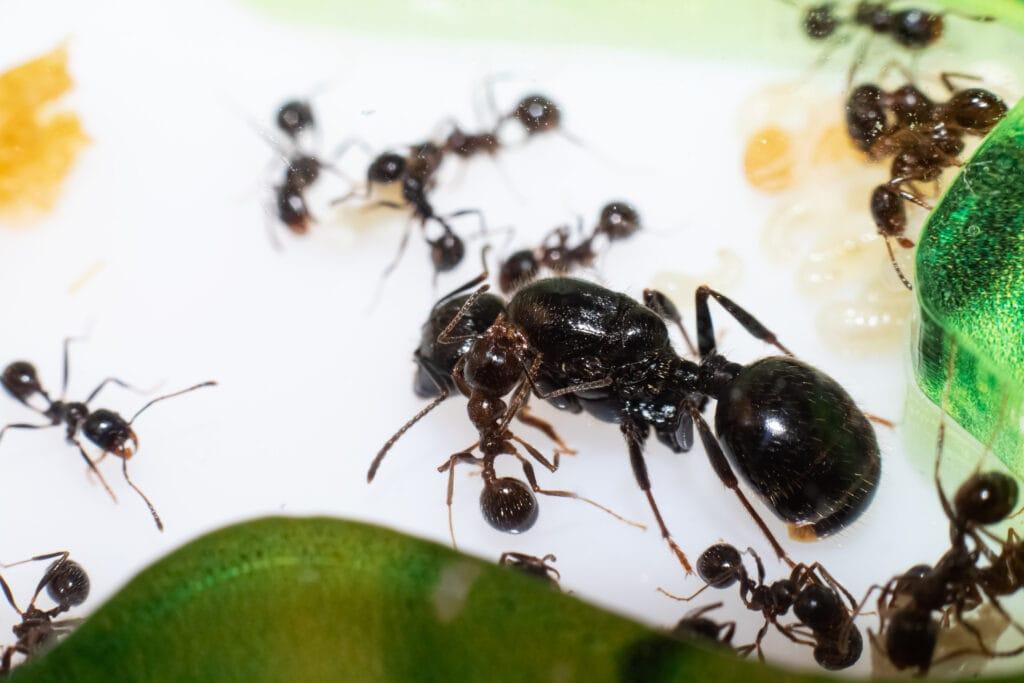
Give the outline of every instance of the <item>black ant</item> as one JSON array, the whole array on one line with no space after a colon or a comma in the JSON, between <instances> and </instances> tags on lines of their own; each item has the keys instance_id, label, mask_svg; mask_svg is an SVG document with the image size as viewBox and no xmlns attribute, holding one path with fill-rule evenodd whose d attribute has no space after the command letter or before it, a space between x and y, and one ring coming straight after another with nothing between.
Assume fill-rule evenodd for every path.
<instances>
[{"instance_id":1,"label":"black ant","mask_svg":"<svg viewBox=\"0 0 1024 683\"><path fill-rule=\"evenodd\" d=\"M517 552L503 552L499 559L499 565L510 567L529 576L537 578L546 582L554 588L559 588L560 572L548 563L558 561L554 554L549 554L539 557Z\"/></svg>"},{"instance_id":2,"label":"black ant","mask_svg":"<svg viewBox=\"0 0 1024 683\"><path fill-rule=\"evenodd\" d=\"M570 246L570 232L566 226L560 226L547 235L538 248L520 250L510 255L502 264L499 271L499 286L502 292L507 293L534 280L543 267L557 274L564 274L575 268L591 266L597 258L598 249L595 245L599 237L611 242L628 238L641 229L641 223L638 211L629 203L622 201L609 202L602 208L598 221L591 234L583 238L578 244ZM582 233L582 218L576 232Z\"/></svg>"},{"instance_id":3,"label":"black ant","mask_svg":"<svg viewBox=\"0 0 1024 683\"><path fill-rule=\"evenodd\" d=\"M696 641L732 647L732 640L735 634L736 625L734 621L719 623L704 615L721 607L724 603L718 602L692 610L683 616L676 624L671 631L671 635L678 639L686 641Z\"/></svg>"},{"instance_id":4,"label":"black ant","mask_svg":"<svg viewBox=\"0 0 1024 683\"><path fill-rule=\"evenodd\" d=\"M90 581L84 568L76 562L70 559L67 550L38 556L4 566L9 567L33 561L54 560L48 567L39 582L28 606L24 611L17 606L11 590L5 579L0 575L0 586L8 602L21 617L21 622L12 628L17 639L15 644L5 648L0 663L0 675L10 673L14 654L21 654L28 658L36 656L53 646L59 637L68 634L82 619L54 619L72 608L82 604L88 597L90 590ZM43 589L57 606L48 610L42 610L35 604Z\"/></svg>"},{"instance_id":5,"label":"black ant","mask_svg":"<svg viewBox=\"0 0 1024 683\"><path fill-rule=\"evenodd\" d=\"M48 419L49 424L11 423L0 429L0 440L9 429L41 429L64 426L66 442L75 446L86 463L89 471L96 475L115 503L116 497L97 466L109 453L121 459L123 476L128 484L145 502L159 530L163 531L163 524L152 503L128 476L127 462L139 449L138 438L132 427L135 420L155 403L205 387L217 385L215 381L208 381L152 399L127 420L117 413L107 409L91 409L89 405L107 385L113 384L138 393L137 388L117 378L107 377L81 402L65 401L69 377L68 348L72 338L64 340L62 386L60 398L54 401L42 386L35 367L26 361L16 361L8 365L0 376L0 385L16 400ZM101 457L94 461L87 453L79 437L79 433L103 451ZM41 397L47 407L39 409L30 402L36 396Z\"/></svg>"},{"instance_id":6,"label":"black ant","mask_svg":"<svg viewBox=\"0 0 1024 683\"><path fill-rule=\"evenodd\" d=\"M687 558L670 534L654 501L642 448L652 428L660 440L678 453L691 449L695 422L711 464L723 484L734 492L781 558L789 558L741 490L733 466L779 517L791 523L791 534L807 539L828 535L847 525L861 513L873 497L881 466L874 430L848 394L832 378L795 358L762 323L724 295L702 286L696 292L699 364L682 358L672 349L663 317L629 297L589 282L570 278L548 278L521 288L486 332L457 336L451 334L489 287L480 286L436 338L438 345L472 343L452 369L451 382L469 398L469 417L480 433L486 487L492 480L493 453L515 452L504 429L531 393L573 413L586 410L599 419L620 424L636 481L646 496L664 539L688 573L691 569ZM786 355L765 358L743 367L717 354L708 298L714 299L754 337L775 346ZM390 438L373 461L368 476L370 480L393 443L449 395L445 386L438 397ZM716 439L700 410L704 399L717 398ZM457 462L479 462L466 451L453 455L445 469ZM524 505L521 517L536 516L536 505ZM463 288L486 281L487 271ZM800 390L780 392L782 385ZM511 500L514 486L503 494ZM502 398L512 392L508 405Z\"/></svg>"},{"instance_id":7,"label":"black ant","mask_svg":"<svg viewBox=\"0 0 1024 683\"><path fill-rule=\"evenodd\" d=\"M680 597L659 589L664 594L681 601L691 601L708 588L725 589L739 583L740 597L745 607L763 615L764 621L753 643L735 649L741 656L756 651L760 660L764 659L761 644L770 626L795 643L814 647L814 656L820 665L831 670L847 668L858 660L862 650L862 640L857 628L848 628L852 623L851 610L857 606L856 600L819 563L794 565L788 578L766 583L764 566L759 556L751 549L747 551L755 560L758 574L756 582L749 576L739 551L730 544L720 543L708 547L697 560L697 571L705 585L690 596ZM805 634L795 625L782 625L779 621L792 609L800 625L810 629L810 634ZM844 606L840 593L848 599L852 608Z\"/></svg>"}]
</instances>

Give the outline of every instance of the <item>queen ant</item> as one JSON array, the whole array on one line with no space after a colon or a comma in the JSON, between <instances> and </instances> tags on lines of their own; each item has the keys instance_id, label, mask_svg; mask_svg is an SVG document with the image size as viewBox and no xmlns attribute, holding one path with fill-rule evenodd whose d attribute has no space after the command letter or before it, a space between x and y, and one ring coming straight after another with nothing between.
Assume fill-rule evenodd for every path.
<instances>
[{"instance_id":1,"label":"queen ant","mask_svg":"<svg viewBox=\"0 0 1024 683\"><path fill-rule=\"evenodd\" d=\"M858 517L873 497L880 474L879 450L872 426L847 393L831 377L796 359L774 334L732 300L702 285L696 292L699 363L681 358L672 348L662 315L625 295L585 281L564 277L541 280L520 288L486 331L454 336L452 332L490 287L484 283L470 295L436 338L437 345L471 343L452 368L451 384L469 397L469 418L479 432L483 461L464 451L454 454L441 470L451 469L457 462L473 462L484 467L485 498L522 501L512 524L488 515L493 527L523 530L534 522L537 508L523 485L507 483L500 495L494 489L493 458L507 452L528 464L515 449L506 425L532 395L575 413L585 410L602 421L617 423L625 439L634 475L648 502L664 540L687 572L692 571L686 556L668 530L655 501L642 452L651 430L676 453L691 449L695 422L709 460L721 482L737 496L781 560L788 556L741 490L733 466L799 539L813 539L834 533ZM714 298L751 335L778 348L785 356L767 357L744 367L717 354L708 298ZM447 384L436 398L389 439L373 460L368 475L370 481L390 448L407 431L449 395ZM700 410L706 398L717 398L716 439ZM463 287L469 289L487 280L487 271ZM800 387L800 391L778 391L782 385ZM558 467L556 462L541 461L550 471Z\"/></svg>"},{"instance_id":2,"label":"queen ant","mask_svg":"<svg viewBox=\"0 0 1024 683\"><path fill-rule=\"evenodd\" d=\"M641 229L641 223L638 211L626 201L614 201L605 205L600 212L597 224L591 233L574 246L569 244L571 237L568 227L560 226L548 234L537 248L516 251L503 262L499 270L499 288L506 294L536 279L542 268L561 275L577 268L591 267L598 255L597 241L601 238L609 242L626 239ZM577 233L582 234L582 218L577 226Z\"/></svg>"},{"instance_id":3,"label":"queen ant","mask_svg":"<svg viewBox=\"0 0 1024 683\"><path fill-rule=\"evenodd\" d=\"M138 452L139 440L132 426L137 418L156 403L202 388L216 385L215 381L208 381L152 399L145 404L128 420L108 409L93 409L88 406L107 385L113 384L133 392L142 393L139 389L117 378L107 377L82 402L66 401L69 376L69 344L76 339L64 339L62 381L60 398L54 401L41 384L35 367L27 361L16 361L9 364L0 375L0 385L16 400L49 420L47 424L11 423L0 429L0 440L8 430L35 430L64 426L66 442L76 447L91 473L96 476L115 503L116 497L97 466L109 454L121 459L123 478L146 504L158 529L163 532L163 523L152 503L128 476L127 461ZM89 456L80 440L79 434L101 449L103 454L95 461ZM45 408L39 408L31 403L37 396L45 402Z\"/></svg>"},{"instance_id":4,"label":"queen ant","mask_svg":"<svg viewBox=\"0 0 1024 683\"><path fill-rule=\"evenodd\" d=\"M48 567L39 582L28 606L24 611L19 608L5 579L0 575L0 586L7 601L22 619L13 628L17 643L5 648L0 663L0 674L6 675L11 671L14 654L21 654L28 658L35 657L53 646L58 638L69 633L82 619L55 619L60 615L81 604L87 599L90 591L89 577L82 566L70 559L67 550L37 556L15 563L2 565L7 568L28 562L54 560ZM41 609L35 605L40 594L44 589L56 606L48 610Z\"/></svg>"},{"instance_id":5,"label":"queen ant","mask_svg":"<svg viewBox=\"0 0 1024 683\"><path fill-rule=\"evenodd\" d=\"M542 557L538 557L518 552L503 552L498 560L500 565L512 568L524 574L544 581L554 588L559 588L560 572L548 563L557 561L556 555L548 554Z\"/></svg>"},{"instance_id":6,"label":"queen ant","mask_svg":"<svg viewBox=\"0 0 1024 683\"><path fill-rule=\"evenodd\" d=\"M771 626L794 643L813 647L816 661L825 668L832 670L847 668L858 660L862 650L862 640L857 629L847 627L852 625L851 610L857 607L856 599L818 563L793 565L789 577L766 584L764 564L753 548L746 551L756 560L757 581L749 576L739 551L731 544L719 543L708 547L698 558L697 571L705 585L690 596L677 596L659 588L660 592L676 600L689 602L709 588L726 589L738 583L741 600L746 608L762 614L764 622L752 643L735 649L744 656L756 651L760 660L764 659L761 643ZM799 622L794 625L782 625L779 620L792 609ZM843 604L841 594L850 602L850 609Z\"/></svg>"}]
</instances>

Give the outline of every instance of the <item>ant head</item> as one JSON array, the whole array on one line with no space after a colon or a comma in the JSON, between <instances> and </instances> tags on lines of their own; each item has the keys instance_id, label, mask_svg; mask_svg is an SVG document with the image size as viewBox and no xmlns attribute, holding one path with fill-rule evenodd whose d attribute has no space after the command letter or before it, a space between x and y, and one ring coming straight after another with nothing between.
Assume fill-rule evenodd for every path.
<instances>
[{"instance_id":1,"label":"ant head","mask_svg":"<svg viewBox=\"0 0 1024 683\"><path fill-rule=\"evenodd\" d=\"M816 645L813 652L814 659L824 669L834 671L848 668L858 661L863 649L863 639L859 630L854 624L847 629L840 629ZM845 635L844 642L839 642L839 638Z\"/></svg>"},{"instance_id":2,"label":"ant head","mask_svg":"<svg viewBox=\"0 0 1024 683\"><path fill-rule=\"evenodd\" d=\"M897 579L895 584L894 591L897 594L909 592L915 584L925 577L929 576L932 571L932 566L925 564L920 564L912 567Z\"/></svg>"},{"instance_id":3,"label":"ant head","mask_svg":"<svg viewBox=\"0 0 1024 683\"><path fill-rule=\"evenodd\" d=\"M717 623L708 617L700 616L694 617L685 617L680 620L671 631L672 636L679 639L689 641L693 640L717 643L721 629Z\"/></svg>"},{"instance_id":4,"label":"ant head","mask_svg":"<svg viewBox=\"0 0 1024 683\"><path fill-rule=\"evenodd\" d=\"M301 133L315 125L315 121L311 106L307 101L292 100L283 104L278 110L276 117L276 126L292 139L297 138Z\"/></svg>"},{"instance_id":5,"label":"ant head","mask_svg":"<svg viewBox=\"0 0 1024 683\"><path fill-rule=\"evenodd\" d=\"M795 616L803 623L816 632L831 632L846 620L847 612L839 596L835 590L817 583L813 583L803 588L798 594L793 607Z\"/></svg>"},{"instance_id":6,"label":"ant head","mask_svg":"<svg viewBox=\"0 0 1024 683\"><path fill-rule=\"evenodd\" d=\"M69 559L55 561L47 571L51 576L46 585L47 595L64 610L82 604L88 597L90 590L90 580L84 568L79 564Z\"/></svg>"},{"instance_id":7,"label":"ant head","mask_svg":"<svg viewBox=\"0 0 1024 683\"><path fill-rule=\"evenodd\" d=\"M897 191L887 184L882 184L875 188L870 198L870 212L880 234L886 236L897 237L903 234L906 227L907 220L905 207L902 198Z\"/></svg>"},{"instance_id":8,"label":"ant head","mask_svg":"<svg viewBox=\"0 0 1024 683\"><path fill-rule=\"evenodd\" d=\"M953 501L956 516L960 521L982 525L994 524L1003 520L1015 509L1018 498L1018 486L1013 478L1000 472L992 471L974 475L961 485L957 491Z\"/></svg>"},{"instance_id":9,"label":"ant head","mask_svg":"<svg viewBox=\"0 0 1024 683\"><path fill-rule=\"evenodd\" d=\"M499 320L493 324L487 333L477 338L464 356L463 377L473 391L491 397L501 397L511 392L523 375L524 369L521 360L522 345L514 329Z\"/></svg>"},{"instance_id":10,"label":"ant head","mask_svg":"<svg viewBox=\"0 0 1024 683\"><path fill-rule=\"evenodd\" d=\"M939 624L929 611L907 607L897 611L891 618L885 633L885 650L894 666L900 670L911 667L916 667L922 672L927 670L931 663L935 649L939 628Z\"/></svg>"},{"instance_id":11,"label":"ant head","mask_svg":"<svg viewBox=\"0 0 1024 683\"><path fill-rule=\"evenodd\" d=\"M507 293L531 281L537 276L540 266L533 251L529 249L525 249L513 253L502 263L499 274L499 285L502 292Z\"/></svg>"},{"instance_id":12,"label":"ant head","mask_svg":"<svg viewBox=\"0 0 1024 683\"><path fill-rule=\"evenodd\" d=\"M377 156L370 164L367 170L367 180L372 183L387 184L395 182L401 178L406 168L406 159L402 156L393 152L386 152Z\"/></svg>"},{"instance_id":13,"label":"ant head","mask_svg":"<svg viewBox=\"0 0 1024 683\"><path fill-rule=\"evenodd\" d=\"M295 190L302 190L313 184L318 179L321 169L321 163L316 157L305 155L301 155L289 159L285 177L285 184Z\"/></svg>"},{"instance_id":14,"label":"ant head","mask_svg":"<svg viewBox=\"0 0 1024 683\"><path fill-rule=\"evenodd\" d=\"M890 31L892 27L893 17L892 13L888 8L886 2L871 2L861 1L856 5L854 13L854 22L859 25L866 27L875 32L880 33L884 33Z\"/></svg>"},{"instance_id":15,"label":"ant head","mask_svg":"<svg viewBox=\"0 0 1024 683\"><path fill-rule=\"evenodd\" d=\"M465 245L462 239L451 230L445 230L438 238L429 241L432 262L436 272L447 272L456 267L462 260L465 254Z\"/></svg>"},{"instance_id":16,"label":"ant head","mask_svg":"<svg viewBox=\"0 0 1024 683\"><path fill-rule=\"evenodd\" d=\"M703 581L714 588L723 589L733 585L740 577L743 570L742 559L739 551L733 546L722 542L709 547L699 557L697 563L697 573Z\"/></svg>"},{"instance_id":17,"label":"ant head","mask_svg":"<svg viewBox=\"0 0 1024 683\"><path fill-rule=\"evenodd\" d=\"M121 457L130 457L132 453L128 446L129 442L135 442L135 435L129 423L125 421L123 417L112 411L104 409L99 409L88 415L82 428L84 435L93 443L104 451L113 453Z\"/></svg>"},{"instance_id":18,"label":"ant head","mask_svg":"<svg viewBox=\"0 0 1024 683\"><path fill-rule=\"evenodd\" d=\"M887 125L887 117L885 107L883 103L883 93L878 86L871 84L862 84L851 91L845 106L846 112L846 119L848 134L858 148L867 152L881 136Z\"/></svg>"},{"instance_id":19,"label":"ant head","mask_svg":"<svg viewBox=\"0 0 1024 683\"><path fill-rule=\"evenodd\" d=\"M928 121L932 118L934 111L934 104L930 98L914 85L909 83L892 92L890 98L890 106L900 123L907 126L919 125Z\"/></svg>"},{"instance_id":20,"label":"ant head","mask_svg":"<svg viewBox=\"0 0 1024 683\"><path fill-rule=\"evenodd\" d=\"M597 229L608 236L612 240L627 238L637 232L641 226L639 213L631 204L622 201L610 202L602 209L599 217Z\"/></svg>"},{"instance_id":21,"label":"ant head","mask_svg":"<svg viewBox=\"0 0 1024 683\"><path fill-rule=\"evenodd\" d=\"M526 130L529 135L555 129L560 125L561 115L559 107L551 100L545 96L537 94L532 94L522 98L517 104L512 115Z\"/></svg>"},{"instance_id":22,"label":"ant head","mask_svg":"<svg viewBox=\"0 0 1024 683\"><path fill-rule=\"evenodd\" d=\"M276 206L278 219L293 232L297 234L304 234L308 232L310 219L308 208L301 190L286 184L277 188L276 195Z\"/></svg>"},{"instance_id":23,"label":"ant head","mask_svg":"<svg viewBox=\"0 0 1024 683\"><path fill-rule=\"evenodd\" d=\"M494 397L487 397L476 393L468 402L467 409L471 422L480 429L494 426L505 414L507 407L506 403L502 399Z\"/></svg>"},{"instance_id":24,"label":"ant head","mask_svg":"<svg viewBox=\"0 0 1024 683\"><path fill-rule=\"evenodd\" d=\"M7 392L18 400L23 402L37 393L42 393L42 388L35 367L26 361L16 361L9 364L0 376L0 383Z\"/></svg>"},{"instance_id":25,"label":"ant head","mask_svg":"<svg viewBox=\"0 0 1024 683\"><path fill-rule=\"evenodd\" d=\"M951 123L974 133L985 133L997 124L1007 114L1007 106L1003 100L993 93L987 90L979 88L970 88L955 93L946 104L948 112L947 116Z\"/></svg>"},{"instance_id":26,"label":"ant head","mask_svg":"<svg viewBox=\"0 0 1024 683\"><path fill-rule=\"evenodd\" d=\"M809 7L805 13L803 21L804 32L811 39L819 40L827 38L833 35L838 27L839 21L835 14L835 4L831 2L821 4Z\"/></svg>"},{"instance_id":27,"label":"ant head","mask_svg":"<svg viewBox=\"0 0 1024 683\"><path fill-rule=\"evenodd\" d=\"M892 13L891 32L896 42L905 47L912 48L923 48L935 42L941 35L943 31L943 20L942 15L917 9L908 9Z\"/></svg>"},{"instance_id":28,"label":"ant head","mask_svg":"<svg viewBox=\"0 0 1024 683\"><path fill-rule=\"evenodd\" d=\"M526 484L514 478L502 477L485 483L480 499L480 507L485 519L494 529L508 533L517 534L527 531L535 524L538 516L538 505L534 494Z\"/></svg>"}]
</instances>

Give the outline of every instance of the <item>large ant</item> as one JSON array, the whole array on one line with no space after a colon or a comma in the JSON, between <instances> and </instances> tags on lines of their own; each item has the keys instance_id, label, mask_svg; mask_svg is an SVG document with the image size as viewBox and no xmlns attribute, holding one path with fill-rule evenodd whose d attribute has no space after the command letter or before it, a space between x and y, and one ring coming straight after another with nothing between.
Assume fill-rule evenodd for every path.
<instances>
[{"instance_id":1,"label":"large ant","mask_svg":"<svg viewBox=\"0 0 1024 683\"><path fill-rule=\"evenodd\" d=\"M452 332L489 288L486 283L474 292L436 338L437 345L471 343L452 369L451 383L469 398L468 410L484 451L485 485L493 478L491 453L514 451L504 429L531 393L573 413L586 410L599 419L620 424L636 481L646 496L663 537L688 573L692 567L670 533L654 500L642 448L652 428L660 440L677 453L691 449L695 422L711 464L723 484L733 491L781 558L789 558L739 487L733 466L779 517L791 523L791 534L808 539L832 534L858 517L874 496L881 466L876 438L868 420L834 379L793 357L774 334L732 300L702 285L696 292L699 364L682 358L672 349L663 317L629 297L589 282L570 278L548 278L521 288L485 332L454 336ZM718 355L708 301L711 296L755 338L775 346L786 355L764 358L744 367ZM367 475L370 481L393 444L449 394L447 385L436 399L402 427L377 454ZM701 404L708 397L717 399L716 438L701 413ZM457 462L478 462L468 452L455 453L443 469L450 469ZM521 519L537 515L532 499L520 512ZM487 280L487 271L463 287L467 288ZM503 495L511 501L516 487L509 486Z\"/></svg>"},{"instance_id":2,"label":"large ant","mask_svg":"<svg viewBox=\"0 0 1024 683\"><path fill-rule=\"evenodd\" d=\"M538 248L515 251L503 262L499 271L499 286L502 292L507 293L536 279L542 267L558 274L564 274L575 268L591 266L599 253L595 243L600 238L610 241L626 239L642 228L639 213L631 204L623 201L607 203L601 210L598 221L591 234L583 238L578 244L570 246L570 234L567 226L560 226L546 236ZM581 223L576 231L582 233Z\"/></svg>"},{"instance_id":3,"label":"large ant","mask_svg":"<svg viewBox=\"0 0 1024 683\"><path fill-rule=\"evenodd\" d=\"M9 567L33 561L54 560L47 568L37 586L28 607L23 611L17 605L12 592L5 579L0 575L0 586L8 602L21 617L21 622L12 628L17 639L15 644L5 648L0 663L0 674L6 674L10 672L14 655L19 653L29 658L39 655L54 644L57 638L68 633L80 623L81 619L68 619L54 620L60 615L85 601L90 593L90 583L87 573L81 565L70 559L67 550L38 556L4 566ZM48 610L43 610L36 606L37 599L44 589L57 606Z\"/></svg>"},{"instance_id":4,"label":"large ant","mask_svg":"<svg viewBox=\"0 0 1024 683\"><path fill-rule=\"evenodd\" d=\"M145 502L159 530L163 531L163 523L152 503L128 476L127 462L139 449L139 440L132 427L135 420L155 403L205 387L217 385L215 381L208 381L152 399L127 420L117 413L107 409L91 409L89 405L107 385L113 384L132 391L140 391L126 382L113 377L106 378L81 402L65 401L69 377L68 346L75 339L67 338L64 342L61 398L54 400L42 386L35 367L26 361L16 361L9 364L0 375L0 385L16 400L48 419L49 424L11 423L0 429L0 440L9 429L41 429L64 426L66 442L76 447L91 473L95 474L115 503L116 497L97 466L109 453L121 459L123 476L128 484ZM79 438L79 433L103 451L101 457L94 461L88 454ZM45 408L37 408L30 401L38 395L46 404Z\"/></svg>"},{"instance_id":5,"label":"large ant","mask_svg":"<svg viewBox=\"0 0 1024 683\"><path fill-rule=\"evenodd\" d=\"M559 588L560 572L548 563L558 560L553 554L548 554L543 557L539 557L517 552L502 552L498 564L512 568L524 574L544 581L554 588Z\"/></svg>"},{"instance_id":6,"label":"large ant","mask_svg":"<svg viewBox=\"0 0 1024 683\"><path fill-rule=\"evenodd\" d=\"M859 631L852 624L851 609L857 606L856 600L819 563L794 565L788 577L766 584L764 567L760 557L751 549L747 549L755 561L758 573L756 582L749 576L739 551L731 544L719 543L709 547L698 557L697 570L705 585L690 596L676 596L659 588L662 593L677 600L691 601L708 588L725 589L739 583L740 597L745 607L763 615L764 621L753 643L735 649L741 656L756 651L760 659L764 659L761 645L770 625L795 644L814 646L814 657L822 667L832 670L847 668L858 660L862 650L862 641ZM795 625L782 625L778 620L791 610L795 613L800 625L811 630L807 635ZM844 606L840 593L848 599L852 608Z\"/></svg>"}]
</instances>

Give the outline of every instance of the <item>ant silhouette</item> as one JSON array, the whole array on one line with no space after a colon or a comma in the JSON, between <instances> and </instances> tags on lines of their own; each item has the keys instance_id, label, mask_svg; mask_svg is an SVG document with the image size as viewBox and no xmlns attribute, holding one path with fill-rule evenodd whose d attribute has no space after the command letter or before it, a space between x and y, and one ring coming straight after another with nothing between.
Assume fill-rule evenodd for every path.
<instances>
[{"instance_id":1,"label":"ant silhouette","mask_svg":"<svg viewBox=\"0 0 1024 683\"><path fill-rule=\"evenodd\" d=\"M10 673L14 654L21 654L28 658L35 657L50 648L59 637L71 632L82 620L78 619L55 619L60 615L81 604L87 599L90 591L89 577L82 566L70 559L67 550L37 556L3 566L7 568L34 561L54 560L48 567L39 582L28 606L24 611L19 608L5 579L0 575L0 586L8 602L21 618L21 622L13 627L16 643L5 648L0 663L0 674ZM43 589L57 606L45 611L35 605Z\"/></svg>"},{"instance_id":2,"label":"ant silhouette","mask_svg":"<svg viewBox=\"0 0 1024 683\"><path fill-rule=\"evenodd\" d=\"M559 588L560 572L548 563L557 561L556 555L548 554L542 557L538 557L522 553L509 551L501 553L498 564L512 568L526 575L545 581L554 588Z\"/></svg>"},{"instance_id":3,"label":"ant silhouette","mask_svg":"<svg viewBox=\"0 0 1024 683\"><path fill-rule=\"evenodd\" d=\"M125 481L145 502L159 530L163 531L163 523L152 503L129 477L127 462L139 449L139 440L132 427L136 419L154 404L204 387L215 386L216 382L208 381L152 399L127 420L117 413L107 409L93 409L88 406L107 385L113 384L137 393L146 393L119 379L108 376L81 402L66 401L69 376L69 346L76 338L66 338L63 345L63 366L60 398L54 400L42 386L35 367L27 361L16 361L9 364L0 376L0 385L16 400L49 420L48 424L12 423L0 428L0 440L8 430L35 430L64 426L66 442L76 447L91 473L96 475L115 503L116 497L97 466L108 454L120 458ZM101 457L95 461L88 455L79 437L79 433L103 451ZM45 409L34 406L30 401L38 396L46 403Z\"/></svg>"}]
</instances>

